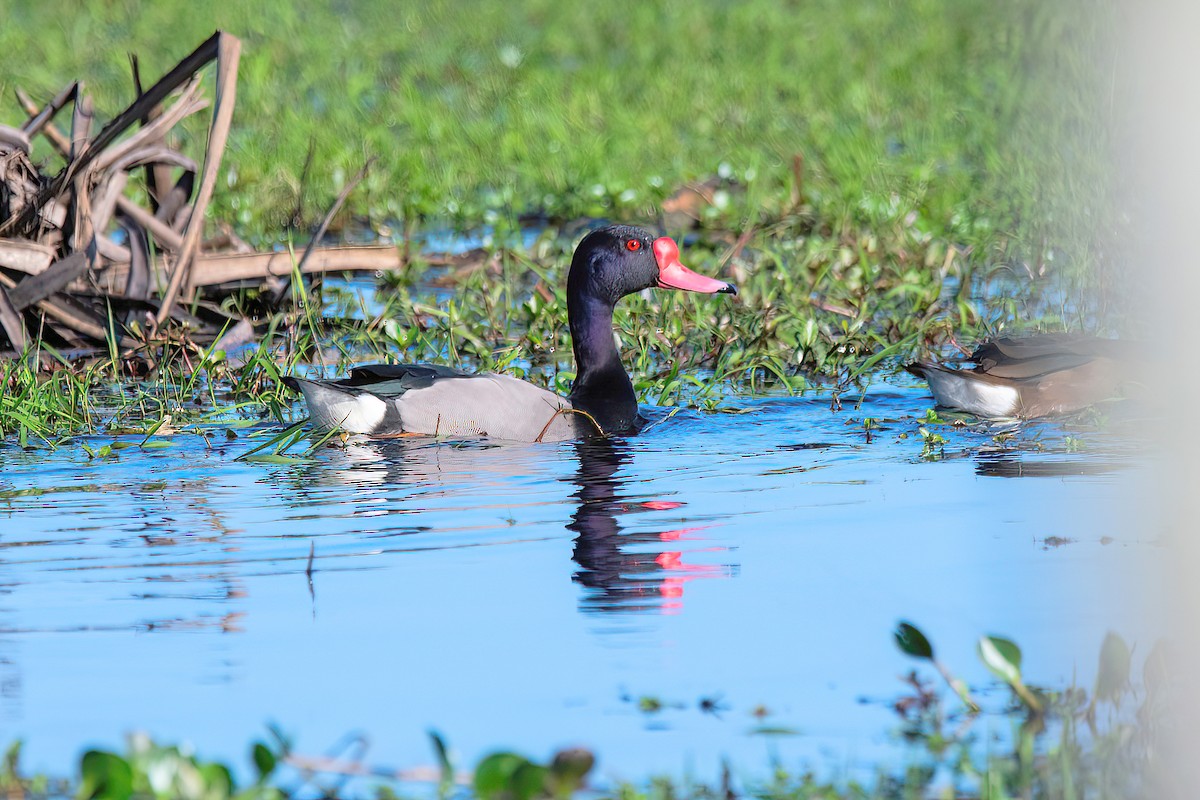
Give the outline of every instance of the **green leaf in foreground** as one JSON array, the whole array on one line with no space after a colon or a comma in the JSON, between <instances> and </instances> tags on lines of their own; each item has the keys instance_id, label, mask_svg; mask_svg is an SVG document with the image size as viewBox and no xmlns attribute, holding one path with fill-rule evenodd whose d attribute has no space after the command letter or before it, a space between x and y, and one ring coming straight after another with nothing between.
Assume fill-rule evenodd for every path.
<instances>
[{"instance_id":1,"label":"green leaf in foreground","mask_svg":"<svg viewBox=\"0 0 1200 800\"><path fill-rule=\"evenodd\" d=\"M1022 656L1019 648L1014 642L1000 637L990 636L984 636L979 639L978 648L979 655L985 666L996 676L1010 685L1014 685L1021 682L1020 664Z\"/></svg>"},{"instance_id":2,"label":"green leaf in foreground","mask_svg":"<svg viewBox=\"0 0 1200 800\"><path fill-rule=\"evenodd\" d=\"M985 666L995 675L1009 685L1018 696L1034 713L1042 712L1042 703L1023 682L1020 669L1022 657L1020 649L1013 641L1001 637L991 636L982 636L978 643L978 653Z\"/></svg>"},{"instance_id":3,"label":"green leaf in foreground","mask_svg":"<svg viewBox=\"0 0 1200 800\"><path fill-rule=\"evenodd\" d=\"M21 779L19 767L20 755L23 744L23 739L16 739L9 746L4 753L2 770L0 768L0 788L6 791Z\"/></svg>"},{"instance_id":4,"label":"green leaf in foreground","mask_svg":"<svg viewBox=\"0 0 1200 800\"><path fill-rule=\"evenodd\" d=\"M474 791L479 800L492 800L511 790L511 785L517 772L522 766L530 763L525 757L510 752L498 752L487 756L478 764L475 770L473 782Z\"/></svg>"},{"instance_id":5,"label":"green leaf in foreground","mask_svg":"<svg viewBox=\"0 0 1200 800\"><path fill-rule=\"evenodd\" d=\"M234 461L244 461L251 460L251 457L272 446L276 448L271 455L280 456L301 438L304 426L309 422L306 418L294 423L267 440L267 441L236 457Z\"/></svg>"},{"instance_id":6,"label":"green leaf in foreground","mask_svg":"<svg viewBox=\"0 0 1200 800\"><path fill-rule=\"evenodd\" d=\"M981 709L971 696L968 688L964 682L957 678L940 662L936 659L932 645L928 639L920 630L910 623L901 620L894 632L895 641L902 652L913 657L928 660L938 671L946 682L960 698L970 713L976 713Z\"/></svg>"},{"instance_id":7,"label":"green leaf in foreground","mask_svg":"<svg viewBox=\"0 0 1200 800\"><path fill-rule=\"evenodd\" d=\"M234 786L231 772L224 764L216 762L198 764L198 770L201 780L203 795L206 800L215 800L232 796Z\"/></svg>"},{"instance_id":8,"label":"green leaf in foreground","mask_svg":"<svg viewBox=\"0 0 1200 800\"><path fill-rule=\"evenodd\" d=\"M259 782L263 782L269 777L276 767L277 761L275 754L263 742L255 742L252 751L252 758L258 773Z\"/></svg>"},{"instance_id":9,"label":"green leaf in foreground","mask_svg":"<svg viewBox=\"0 0 1200 800\"><path fill-rule=\"evenodd\" d=\"M133 777L131 765L124 759L114 754L96 750L91 750L84 754L81 763L81 781L78 796L81 800L115 800L131 797L133 790Z\"/></svg>"},{"instance_id":10,"label":"green leaf in foreground","mask_svg":"<svg viewBox=\"0 0 1200 800\"><path fill-rule=\"evenodd\" d=\"M894 632L895 641L902 652L912 657L933 660L934 652L931 644L925 635L913 625L905 621L901 621Z\"/></svg>"},{"instance_id":11,"label":"green leaf in foreground","mask_svg":"<svg viewBox=\"0 0 1200 800\"><path fill-rule=\"evenodd\" d=\"M296 456L291 456L276 454L261 454L263 455L244 456L240 456L237 460L253 463L278 464L288 465L297 464L311 463L312 459Z\"/></svg>"},{"instance_id":12,"label":"green leaf in foreground","mask_svg":"<svg viewBox=\"0 0 1200 800\"><path fill-rule=\"evenodd\" d=\"M519 765L509 781L508 794L516 800L531 800L545 795L548 772L546 767L527 760Z\"/></svg>"}]
</instances>

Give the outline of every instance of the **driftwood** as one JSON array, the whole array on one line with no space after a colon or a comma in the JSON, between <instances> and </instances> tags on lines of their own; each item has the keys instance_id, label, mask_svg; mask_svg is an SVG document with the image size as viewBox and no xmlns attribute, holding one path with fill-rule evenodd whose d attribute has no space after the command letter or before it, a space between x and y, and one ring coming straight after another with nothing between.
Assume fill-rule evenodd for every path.
<instances>
[{"instance_id":1,"label":"driftwood","mask_svg":"<svg viewBox=\"0 0 1200 800\"><path fill-rule=\"evenodd\" d=\"M304 275L347 272L384 272L401 270L406 264L402 248L394 245L341 245L326 247L314 247L301 262L286 251L268 252L201 253L195 260L184 289L190 292L207 287L228 287L250 283L260 284L275 279L283 279L293 274L296 268ZM436 267L453 267L460 271L441 279L433 277L431 284L453 284L468 272L487 265L489 256L482 250L473 250L460 255L432 253L421 254L421 262ZM118 293L129 277L129 265L118 264L94 280L94 285L108 293Z\"/></svg>"},{"instance_id":2,"label":"driftwood","mask_svg":"<svg viewBox=\"0 0 1200 800\"><path fill-rule=\"evenodd\" d=\"M172 318L184 322L195 320L190 314L172 312L201 241L204 213L212 194L232 115L240 41L219 31L144 92L135 66L136 99L95 133L92 100L78 80L40 106L19 88L16 95L29 116L16 128L0 126L0 329L10 348L21 353L30 343L28 331L34 328L72 345L84 340L98 346L111 337L128 349L139 345L113 317L111 300L149 300L162 275L169 276L151 318L161 326ZM217 88L203 168L198 172L195 159L168 146L169 131L185 118L209 107L201 92L199 71L216 60ZM55 175L44 175L30 160L31 139L43 136L65 162ZM143 171L153 179L146 182L149 210L130 196L142 183L134 178ZM55 117L71 108L69 132L55 126ZM83 293L80 289L108 284L105 294ZM105 278L117 271L125 277L118 286ZM206 322L213 337L220 329Z\"/></svg>"}]
</instances>

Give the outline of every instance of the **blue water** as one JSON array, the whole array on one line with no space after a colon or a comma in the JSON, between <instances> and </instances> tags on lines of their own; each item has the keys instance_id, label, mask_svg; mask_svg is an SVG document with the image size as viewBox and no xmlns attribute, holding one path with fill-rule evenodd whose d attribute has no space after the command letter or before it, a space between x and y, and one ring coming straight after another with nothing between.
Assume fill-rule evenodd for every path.
<instances>
[{"instance_id":1,"label":"blue water","mask_svg":"<svg viewBox=\"0 0 1200 800\"><path fill-rule=\"evenodd\" d=\"M858 408L831 411L828 396L732 401L745 413L649 412L657 423L639 437L606 443L546 445L407 441L351 442L291 465L234 461L255 443L245 436L177 434L160 450L124 449L115 461L89 460L80 446L30 452L0 443L0 740L24 737L27 768L67 773L84 744L120 747L124 733L143 729L162 741L190 741L205 756L245 765L246 744L273 721L295 737L298 750L316 754L351 730L370 737L369 762L396 768L432 763L426 729L437 728L468 766L491 748L514 748L539 758L568 743L596 749L602 781L661 773L715 778L723 755L744 771L766 773L769 752L799 764L851 770L904 762L887 701L903 691L897 676L919 665L897 652L890 633L898 619L914 620L933 640L942 659L1000 709L1005 701L973 654L980 633L1009 635L1024 648L1026 679L1042 685L1090 684L1100 643L1111 628L1148 653L1155 600L1139 579L1159 567L1155 532L1140 528L1124 501L1152 478L1135 440L1118 418L1099 428L1081 420L1024 427L1000 444L993 426L936 429L949 438L942 460L924 460L919 418L931 402L919 386L875 384ZM795 728L800 736L751 736L758 705L769 711L764 723ZM644 694L668 703L655 715L636 708ZM979 729L1008 729L1006 717L981 720ZM699 710L703 698L719 699L719 715ZM868 443L861 419L880 420Z\"/></svg>"}]
</instances>

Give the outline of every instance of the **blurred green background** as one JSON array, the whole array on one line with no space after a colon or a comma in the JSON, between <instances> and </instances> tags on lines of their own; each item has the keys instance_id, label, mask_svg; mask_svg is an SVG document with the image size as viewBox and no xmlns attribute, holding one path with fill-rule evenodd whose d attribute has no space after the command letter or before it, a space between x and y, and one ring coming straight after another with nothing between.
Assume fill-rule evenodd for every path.
<instances>
[{"instance_id":1,"label":"blurred green background","mask_svg":"<svg viewBox=\"0 0 1200 800\"><path fill-rule=\"evenodd\" d=\"M792 156L804 157L805 225L835 233L899 222L976 249L986 258L1039 258L1048 241L1085 242L1096 222L1108 137L1101 121L1109 84L1102 44L1112 17L1100 3L977 0L843 3L835 0L563 3L555 1L400 3L376 0L327 3L298 0L252 3L19 0L0 31L0 122L19 124L24 117L12 95L18 85L43 100L77 77L94 93L101 123L133 99L128 54L137 52L148 84L220 27L244 41L234 133L213 213L254 238L275 240L301 201L309 220L320 215L342 184L373 154L380 158L350 207L379 224L403 219L477 225L526 213L652 220L660 201L684 182L721 173L744 187L723 221L731 229L760 214L779 216L793 197ZM203 123L194 120L190 136L203 135Z\"/></svg>"}]
</instances>

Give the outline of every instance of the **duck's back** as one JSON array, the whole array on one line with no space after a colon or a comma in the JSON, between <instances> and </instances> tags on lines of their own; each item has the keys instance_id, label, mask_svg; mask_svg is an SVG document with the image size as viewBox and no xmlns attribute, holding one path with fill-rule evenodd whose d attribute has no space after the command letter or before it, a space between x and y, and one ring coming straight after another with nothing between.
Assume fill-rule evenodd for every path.
<instances>
[{"instance_id":1,"label":"duck's back","mask_svg":"<svg viewBox=\"0 0 1200 800\"><path fill-rule=\"evenodd\" d=\"M582 418L574 413L568 400L554 393L512 377L491 372L439 379L424 388L404 392L393 401L390 408L406 432L455 436L480 436L518 441L561 441L579 436L577 424Z\"/></svg>"}]
</instances>

